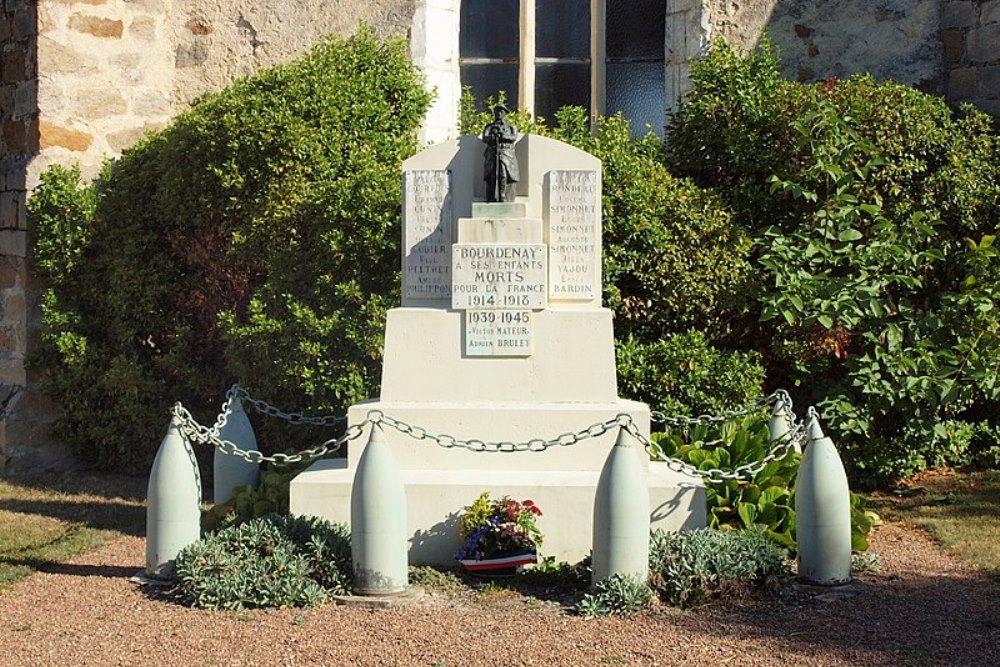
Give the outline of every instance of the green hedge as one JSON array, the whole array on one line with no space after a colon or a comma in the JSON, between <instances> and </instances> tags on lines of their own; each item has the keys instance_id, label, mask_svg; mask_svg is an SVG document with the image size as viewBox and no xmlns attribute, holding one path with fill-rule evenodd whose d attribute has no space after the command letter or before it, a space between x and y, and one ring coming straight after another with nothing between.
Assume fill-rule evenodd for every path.
<instances>
[{"instance_id":1,"label":"green hedge","mask_svg":"<svg viewBox=\"0 0 1000 667\"><path fill-rule=\"evenodd\" d=\"M673 119L668 154L673 170L718 193L755 238L754 263L762 279L744 316L730 321L738 339L752 341L764 355L769 383L790 388L798 404L816 403L845 455L853 482L869 486L888 483L943 460L951 421L996 421L995 405L1000 396L1000 317L998 309L1000 266L995 241L1000 213L1000 143L989 118L968 106L956 112L939 99L904 86L863 77L806 85L779 80L775 55L766 42L755 52L742 57L720 42L692 72L693 91Z\"/></svg>"},{"instance_id":2,"label":"green hedge","mask_svg":"<svg viewBox=\"0 0 1000 667\"><path fill-rule=\"evenodd\" d=\"M37 364L46 369L47 387L64 410L55 431L87 460L106 468L145 471L166 423L169 404L182 398L203 420L213 418L227 385L235 378L272 403L339 413L377 389L384 310L398 298L399 164L417 149L416 130L430 101L418 73L408 60L403 40L378 41L367 28L351 39L327 39L299 60L238 81L220 93L204 96L163 131L150 135L106 166L94 186L80 187L74 171L50 169L30 202L38 267L49 282L44 298L45 349ZM261 438L277 449L302 444L290 433Z\"/></svg>"}]
</instances>

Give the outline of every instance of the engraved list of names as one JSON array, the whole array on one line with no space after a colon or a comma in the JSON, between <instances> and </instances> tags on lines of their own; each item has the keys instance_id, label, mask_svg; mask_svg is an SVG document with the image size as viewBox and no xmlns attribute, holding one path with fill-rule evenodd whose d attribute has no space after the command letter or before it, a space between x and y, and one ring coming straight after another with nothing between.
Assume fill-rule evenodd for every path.
<instances>
[{"instance_id":1,"label":"engraved list of names","mask_svg":"<svg viewBox=\"0 0 1000 667\"><path fill-rule=\"evenodd\" d=\"M451 257L455 223L452 210L451 173L446 170L414 170L404 172L403 181L404 217L404 300L450 299L452 290Z\"/></svg>"},{"instance_id":2,"label":"engraved list of names","mask_svg":"<svg viewBox=\"0 0 1000 667\"><path fill-rule=\"evenodd\" d=\"M549 297L556 300L592 300L599 294L597 275L599 225L597 172L578 170L555 170L548 173L548 192Z\"/></svg>"}]
</instances>

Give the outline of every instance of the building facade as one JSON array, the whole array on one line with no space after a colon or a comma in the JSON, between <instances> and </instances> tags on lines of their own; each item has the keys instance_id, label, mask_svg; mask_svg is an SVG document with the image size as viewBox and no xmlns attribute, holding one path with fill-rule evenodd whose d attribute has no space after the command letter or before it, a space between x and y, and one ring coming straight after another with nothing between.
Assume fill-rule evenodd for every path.
<instances>
[{"instance_id":1,"label":"building facade","mask_svg":"<svg viewBox=\"0 0 1000 667\"><path fill-rule=\"evenodd\" d=\"M954 102L969 102L1000 116L1000 0L762 0L753 3L724 0L265 0L0 0L0 473L53 465L65 455L47 435L54 411L40 392L28 361L37 343L39 282L32 276L26 198L51 163L78 164L87 179L96 175L102 163L150 131L161 128L198 96L263 67L291 60L326 33L350 34L362 20L382 35L401 34L410 40L412 56L438 94L424 124L422 140L432 143L455 135L461 86L468 85L482 97L503 88L512 102L547 117L562 104L581 104L596 114L620 112L662 134L666 118L686 91L690 59L699 57L716 36L750 48L765 29L780 49L786 76L803 81L867 72L941 94Z\"/></svg>"}]
</instances>

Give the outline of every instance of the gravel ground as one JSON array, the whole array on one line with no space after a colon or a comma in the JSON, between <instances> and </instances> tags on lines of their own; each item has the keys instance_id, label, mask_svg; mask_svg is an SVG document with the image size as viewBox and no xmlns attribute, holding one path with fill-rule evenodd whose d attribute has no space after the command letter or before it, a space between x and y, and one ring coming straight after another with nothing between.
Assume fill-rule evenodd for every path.
<instances>
[{"instance_id":1,"label":"gravel ground","mask_svg":"<svg viewBox=\"0 0 1000 667\"><path fill-rule=\"evenodd\" d=\"M508 594L450 597L436 593L407 608L377 611L326 605L315 609L232 612L210 612L180 607L127 581L144 563L144 543L139 537L121 538L67 564L36 574L0 596L0 663L5 667L148 665L219 666L419 665L443 667L502 665L591 665L902 666L997 667L1000 663L1000 584L942 552L924 533L890 523L877 530L871 545L882 561L878 574L864 574L847 590L789 588L769 598L709 604L688 612L663 608L628 619L586 620L569 614L556 603Z\"/></svg>"}]
</instances>

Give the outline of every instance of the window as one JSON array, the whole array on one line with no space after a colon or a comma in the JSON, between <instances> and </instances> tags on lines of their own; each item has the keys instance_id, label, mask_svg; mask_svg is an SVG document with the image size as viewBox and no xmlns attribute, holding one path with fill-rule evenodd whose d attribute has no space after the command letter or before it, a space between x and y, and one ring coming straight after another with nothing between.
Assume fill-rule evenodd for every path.
<instances>
[{"instance_id":1,"label":"window","mask_svg":"<svg viewBox=\"0 0 1000 667\"><path fill-rule=\"evenodd\" d=\"M578 105L589 109L592 115L622 112L640 134L647 124L662 134L665 113L664 52L665 0L462 0L459 39L461 84L471 86L474 96L481 100L505 90L510 105L529 109L532 113L551 119L555 110L564 105Z\"/></svg>"}]
</instances>

